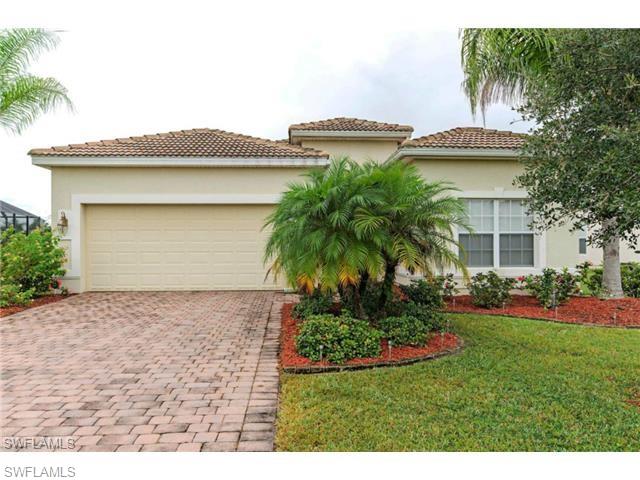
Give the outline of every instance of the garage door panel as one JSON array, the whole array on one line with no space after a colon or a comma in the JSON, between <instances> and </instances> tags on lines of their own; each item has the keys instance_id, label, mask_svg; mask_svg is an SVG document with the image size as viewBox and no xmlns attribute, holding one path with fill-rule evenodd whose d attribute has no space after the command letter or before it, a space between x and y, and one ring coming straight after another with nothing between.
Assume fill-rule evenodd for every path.
<instances>
[{"instance_id":1,"label":"garage door panel","mask_svg":"<svg viewBox=\"0 0 640 480\"><path fill-rule=\"evenodd\" d=\"M264 281L266 269L262 263L263 252L268 233L261 231L264 220L272 210L272 206L242 205L86 205L85 249L87 288L91 290L137 290L250 289L267 289L280 288L271 279Z\"/></svg>"}]
</instances>

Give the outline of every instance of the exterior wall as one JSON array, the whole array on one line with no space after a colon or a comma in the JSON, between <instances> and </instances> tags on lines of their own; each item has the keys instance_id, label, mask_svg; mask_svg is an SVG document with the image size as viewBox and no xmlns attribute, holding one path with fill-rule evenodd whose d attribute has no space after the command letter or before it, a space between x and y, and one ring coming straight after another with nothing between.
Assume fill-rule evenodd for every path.
<instances>
[{"instance_id":1,"label":"exterior wall","mask_svg":"<svg viewBox=\"0 0 640 480\"><path fill-rule=\"evenodd\" d=\"M489 159L439 158L430 159L418 158L413 161L424 177L429 181L446 180L451 182L461 190L460 195L469 198L479 197L492 198L522 198L526 195L526 191L517 189L513 184L514 179L523 169L516 160L506 159ZM536 263L535 269L538 270L546 266L556 268L567 267L571 268L583 261L583 256L579 255L578 235L574 232L570 232L568 226L549 230L541 236L537 236L537 256L540 261ZM507 268L497 270L500 274L517 276L526 273L530 273L531 269Z\"/></svg>"},{"instance_id":2,"label":"exterior wall","mask_svg":"<svg viewBox=\"0 0 640 480\"><path fill-rule=\"evenodd\" d=\"M621 242L620 249L620 259L622 263L629 262L640 262L640 242L635 250L624 242ZM603 255L603 249L590 246L587 246L587 255L581 255L584 261L586 260L597 266L602 263Z\"/></svg>"},{"instance_id":3,"label":"exterior wall","mask_svg":"<svg viewBox=\"0 0 640 480\"><path fill-rule=\"evenodd\" d=\"M192 168L184 167L176 168L92 167L53 167L52 171L52 223L56 223L60 211L65 211L69 220L69 231L63 238L60 245L68 251L67 272L64 283L72 291L77 292L85 290L82 261L86 257L85 246L81 239L86 215L82 205L74 205L74 196L105 196L111 199L100 203L109 203L121 196L139 196L152 199L149 203L169 203L174 203L170 196L190 198L203 196L193 203L208 203L207 198L218 195L222 197L245 197L237 203L252 204L251 197L267 197L256 200L255 204L274 203L285 188L287 183L298 180L307 168ZM213 199L212 203L234 203L233 200Z\"/></svg>"},{"instance_id":4,"label":"exterior wall","mask_svg":"<svg viewBox=\"0 0 640 480\"><path fill-rule=\"evenodd\" d=\"M330 139L311 139L301 138L301 145L305 147L313 148L327 152L334 158L344 156L348 156L360 163L370 159L378 162L382 162L388 159L398 149L398 142L395 140L354 140L346 139L342 140Z\"/></svg>"}]
</instances>

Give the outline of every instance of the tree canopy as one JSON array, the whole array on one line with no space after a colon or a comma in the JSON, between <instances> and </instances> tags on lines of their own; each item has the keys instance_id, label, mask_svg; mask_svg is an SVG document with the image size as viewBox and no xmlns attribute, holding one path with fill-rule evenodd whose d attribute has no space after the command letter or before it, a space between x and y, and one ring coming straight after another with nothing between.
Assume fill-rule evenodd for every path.
<instances>
[{"instance_id":1,"label":"tree canopy","mask_svg":"<svg viewBox=\"0 0 640 480\"><path fill-rule=\"evenodd\" d=\"M632 245L637 242L640 225L640 30L585 29L560 31L555 34L555 54L545 75L532 82L525 101L519 110L524 118L536 124L523 149L524 173L517 178L517 184L529 190L529 202L539 229L567 223L573 228L591 227L589 241L599 247L618 236Z\"/></svg>"}]
</instances>

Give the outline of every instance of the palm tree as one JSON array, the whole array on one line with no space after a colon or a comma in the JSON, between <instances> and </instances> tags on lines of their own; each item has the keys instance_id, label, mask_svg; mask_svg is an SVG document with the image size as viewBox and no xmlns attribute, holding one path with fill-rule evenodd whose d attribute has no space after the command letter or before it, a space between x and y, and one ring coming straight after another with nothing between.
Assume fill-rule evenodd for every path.
<instances>
[{"instance_id":1,"label":"palm tree","mask_svg":"<svg viewBox=\"0 0 640 480\"><path fill-rule=\"evenodd\" d=\"M531 83L543 77L548 70L553 55L555 43L553 31L548 29L522 28L489 28L485 29L463 29L460 36L462 41L461 56L464 75L463 89L470 102L472 112L475 116L478 106L484 116L487 106L493 103L500 102L511 104L517 103L525 98Z\"/></svg>"},{"instance_id":2,"label":"palm tree","mask_svg":"<svg viewBox=\"0 0 640 480\"><path fill-rule=\"evenodd\" d=\"M360 182L361 168L346 157L335 161L326 170L315 170L308 173L306 182L290 184L275 210L267 219L265 227L272 229L265 251L265 262L272 262L269 272L277 276L283 273L291 286L309 291L317 288L334 291L342 287L353 287L359 283L361 274L365 272L372 276L379 276L383 263L380 250L369 236L358 235L353 227L354 210L359 207L366 207L371 200L364 190L367 186ZM363 315L358 297L353 299L358 310L357 315Z\"/></svg>"},{"instance_id":3,"label":"palm tree","mask_svg":"<svg viewBox=\"0 0 640 480\"><path fill-rule=\"evenodd\" d=\"M397 267L401 265L411 271L432 272L437 268L454 266L466 272L465 268L451 247L457 244L453 232L454 224L463 226L466 215L463 204L448 193L452 190L448 183L426 183L415 167L398 161L380 165L372 161L361 166L345 158L332 162L327 170L309 172L307 183L291 184L265 226L273 228L265 250L265 261L273 262L269 271L277 275L284 273L290 285L310 291L317 287L333 291L345 288L352 292L356 316L364 317L361 299L369 278L383 278L383 289L378 303L383 313L391 297Z\"/></svg>"},{"instance_id":4,"label":"palm tree","mask_svg":"<svg viewBox=\"0 0 640 480\"><path fill-rule=\"evenodd\" d=\"M466 267L452 247L460 247L455 237L454 227L468 228L464 204L452 194L456 189L448 182L426 182L415 166L399 161L394 161L381 164L371 162L364 165L362 178L369 184L369 189L379 192L373 198L370 206L356 208L354 222L357 231L381 240L376 241L384 261L384 273L378 309L384 314L391 297L397 269L400 265L411 272L432 274L445 268L453 267L461 271L466 276Z\"/></svg>"},{"instance_id":5,"label":"palm tree","mask_svg":"<svg viewBox=\"0 0 640 480\"><path fill-rule=\"evenodd\" d=\"M55 33L39 29L11 29L9 30L0 30L0 126L13 133L19 133L32 123L42 114L50 111L61 105L72 106L65 87L52 77L40 77L28 74L26 70L31 62L41 53L55 47L58 42L58 37Z\"/></svg>"}]
</instances>

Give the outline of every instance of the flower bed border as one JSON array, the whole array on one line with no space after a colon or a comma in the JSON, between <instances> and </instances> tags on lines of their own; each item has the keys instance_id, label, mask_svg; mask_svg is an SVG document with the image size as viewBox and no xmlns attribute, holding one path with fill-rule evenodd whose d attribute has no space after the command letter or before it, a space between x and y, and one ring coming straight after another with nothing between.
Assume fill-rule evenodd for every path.
<instances>
[{"instance_id":1,"label":"flower bed border","mask_svg":"<svg viewBox=\"0 0 640 480\"><path fill-rule=\"evenodd\" d=\"M610 312L606 310L590 310L590 305L586 304L582 312L575 304L567 311L563 311L563 305L559 310L556 317L548 314L552 310L544 310L538 305L521 304L512 306L508 305L505 310L501 308L489 309L476 307L469 303L470 295L462 295L463 303L452 304L448 302L442 312L449 314L480 315L499 316L548 322L569 325L579 325L583 326L628 329L640 329L640 322L635 321L635 316L630 318L628 313L625 318L614 323L610 321L581 320L580 314L587 314L593 312L595 319L605 319ZM591 297L572 296L569 300L578 302L590 300ZM521 296L514 295L513 300L525 298L530 301L533 297L529 295ZM632 315L638 309L633 303L630 311ZM638 301L640 306L640 299L626 299L624 300ZM615 302L615 300L599 300L603 302ZM531 311L531 308L538 308L539 312ZM525 311L513 311L521 308Z\"/></svg>"},{"instance_id":2,"label":"flower bed border","mask_svg":"<svg viewBox=\"0 0 640 480\"><path fill-rule=\"evenodd\" d=\"M452 348L448 348L440 351L425 355L411 358L396 360L384 360L379 362L363 364L339 365L318 365L287 367L281 367L283 372L291 374L309 374L324 373L359 370L387 367L398 367L417 363L435 359L442 357L459 353L464 349L464 342L461 337L457 336L458 343L456 347Z\"/></svg>"},{"instance_id":3,"label":"flower bed border","mask_svg":"<svg viewBox=\"0 0 640 480\"><path fill-rule=\"evenodd\" d=\"M70 298L76 294L69 294L65 295L59 294L52 294L50 295L45 295L31 300L29 304L20 306L13 306L0 308L0 319L6 319L14 315L27 310L39 308L51 304Z\"/></svg>"},{"instance_id":4,"label":"flower bed border","mask_svg":"<svg viewBox=\"0 0 640 480\"><path fill-rule=\"evenodd\" d=\"M357 363L337 365L338 364L317 364L290 366L284 366L282 355L283 347L287 330L284 326L285 316L289 309L283 307L279 313L281 325L281 336L279 360L281 372L292 374L309 374L326 373L388 367L398 367L435 359L445 356L460 353L464 347L464 341L460 336L452 334L455 338L457 344L453 347L446 347L440 350L412 357L390 360L382 357L379 361L373 361L366 363Z\"/></svg>"}]
</instances>

